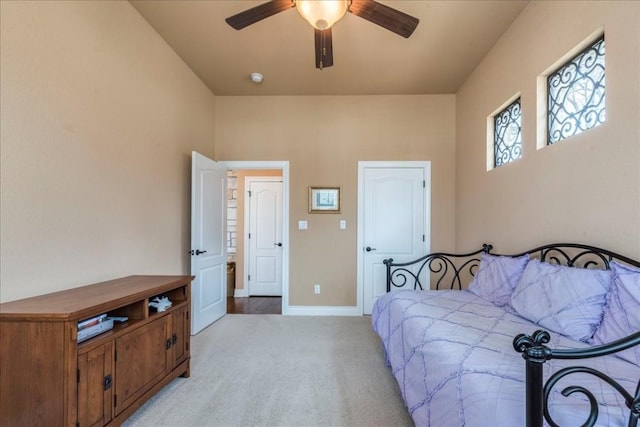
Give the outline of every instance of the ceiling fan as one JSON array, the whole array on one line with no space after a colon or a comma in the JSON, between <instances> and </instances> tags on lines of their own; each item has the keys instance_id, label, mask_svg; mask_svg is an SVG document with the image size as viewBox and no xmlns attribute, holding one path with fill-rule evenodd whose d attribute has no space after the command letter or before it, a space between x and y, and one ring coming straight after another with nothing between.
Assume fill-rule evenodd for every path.
<instances>
[{"instance_id":1,"label":"ceiling fan","mask_svg":"<svg viewBox=\"0 0 640 427\"><path fill-rule=\"evenodd\" d=\"M227 18L225 21L234 29L239 30L273 15L295 7L300 14L314 27L315 39L315 62L316 68L322 69L333 65L332 38L331 27L348 12L367 20L406 38L411 35L419 23L419 19L373 0L272 0Z\"/></svg>"}]
</instances>

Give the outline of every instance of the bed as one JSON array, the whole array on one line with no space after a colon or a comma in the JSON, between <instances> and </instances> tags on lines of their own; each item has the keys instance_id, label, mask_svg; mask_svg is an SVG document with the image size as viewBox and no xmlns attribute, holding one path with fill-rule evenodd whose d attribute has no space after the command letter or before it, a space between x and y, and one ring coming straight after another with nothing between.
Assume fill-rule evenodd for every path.
<instances>
[{"instance_id":1,"label":"bed","mask_svg":"<svg viewBox=\"0 0 640 427\"><path fill-rule=\"evenodd\" d=\"M640 262L594 246L564 243L547 245L514 255L496 255L490 245L468 254L433 253L411 262L397 263L392 259L385 260L387 271L387 293L375 301L372 313L372 327L381 339L386 362L395 377L407 408L417 426L577 426L584 425L615 426L636 426L640 413Z\"/></svg>"}]
</instances>

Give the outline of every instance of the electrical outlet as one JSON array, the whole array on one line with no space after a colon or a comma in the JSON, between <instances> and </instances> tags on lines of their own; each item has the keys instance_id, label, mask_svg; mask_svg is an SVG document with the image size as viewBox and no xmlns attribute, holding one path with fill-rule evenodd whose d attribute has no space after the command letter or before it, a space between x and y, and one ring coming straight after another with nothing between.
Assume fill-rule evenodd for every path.
<instances>
[{"instance_id":1,"label":"electrical outlet","mask_svg":"<svg viewBox=\"0 0 640 427\"><path fill-rule=\"evenodd\" d=\"M314 294L320 294L320 286L319 284L315 284L314 287Z\"/></svg>"}]
</instances>

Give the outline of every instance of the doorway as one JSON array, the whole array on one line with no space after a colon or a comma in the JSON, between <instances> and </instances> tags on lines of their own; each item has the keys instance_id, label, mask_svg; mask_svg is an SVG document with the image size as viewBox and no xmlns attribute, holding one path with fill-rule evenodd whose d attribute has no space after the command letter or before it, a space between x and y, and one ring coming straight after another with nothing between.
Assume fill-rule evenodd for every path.
<instances>
[{"instance_id":1,"label":"doorway","mask_svg":"<svg viewBox=\"0 0 640 427\"><path fill-rule=\"evenodd\" d=\"M230 188L229 193L236 192L235 199L230 205L228 212L229 223L228 234L228 241L230 246L235 246L230 251L229 261L234 263L235 279L235 289L229 293L227 308L229 313L286 314L286 308L288 304L288 274L289 252L288 226L289 222L288 214L289 198L289 163L285 161L221 161L223 165L233 172L235 183L235 188ZM252 181L254 177L260 177L267 181L273 180L279 183L281 189L278 200L271 199L271 202L278 205L280 216L278 227L279 238L277 242L270 242L270 245L278 250L280 258L263 259L264 264L269 264L268 271L276 266L280 267L278 274L280 283L278 293L282 296L272 297L262 297L250 296L251 286L256 278L255 273L250 273L251 263L248 259L249 245L246 240L250 226L249 209L250 205L245 199L249 190L249 186L245 184L246 178ZM275 246L278 242L282 246ZM274 304L279 306L276 310ZM267 292L268 296L273 293ZM235 244L231 245L233 239Z\"/></svg>"},{"instance_id":2,"label":"doorway","mask_svg":"<svg viewBox=\"0 0 640 427\"><path fill-rule=\"evenodd\" d=\"M282 314L281 297L248 297L240 298L228 297L227 302L227 314Z\"/></svg>"}]
</instances>

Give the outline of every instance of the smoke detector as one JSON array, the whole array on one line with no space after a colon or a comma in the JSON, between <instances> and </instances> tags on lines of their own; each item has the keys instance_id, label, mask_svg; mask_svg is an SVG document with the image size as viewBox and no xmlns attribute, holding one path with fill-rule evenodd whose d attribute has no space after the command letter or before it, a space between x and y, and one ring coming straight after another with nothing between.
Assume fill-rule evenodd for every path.
<instances>
[{"instance_id":1,"label":"smoke detector","mask_svg":"<svg viewBox=\"0 0 640 427\"><path fill-rule=\"evenodd\" d=\"M254 72L250 74L250 77L253 82L257 84L260 84L263 80L263 75L259 73L255 72Z\"/></svg>"}]
</instances>

